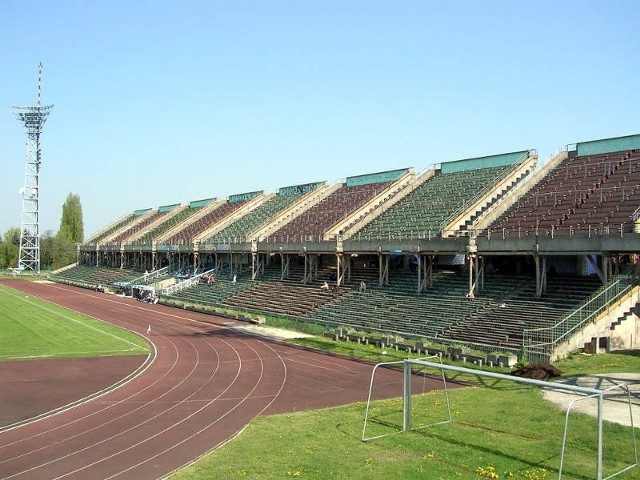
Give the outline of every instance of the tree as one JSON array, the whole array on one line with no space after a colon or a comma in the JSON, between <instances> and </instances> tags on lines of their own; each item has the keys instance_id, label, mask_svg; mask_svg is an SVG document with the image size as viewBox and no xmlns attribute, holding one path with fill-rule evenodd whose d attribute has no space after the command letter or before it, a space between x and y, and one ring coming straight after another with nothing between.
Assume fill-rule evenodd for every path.
<instances>
[{"instance_id":1,"label":"tree","mask_svg":"<svg viewBox=\"0 0 640 480\"><path fill-rule=\"evenodd\" d=\"M58 235L74 244L81 243L84 239L82 208L79 196L70 192L65 202L62 207L62 214L59 232Z\"/></svg>"},{"instance_id":2,"label":"tree","mask_svg":"<svg viewBox=\"0 0 640 480\"><path fill-rule=\"evenodd\" d=\"M40 261L41 269L48 269L52 267L53 263L53 253L55 249L55 238L51 230L46 230L43 235L41 235L39 244L40 248Z\"/></svg>"},{"instance_id":3,"label":"tree","mask_svg":"<svg viewBox=\"0 0 640 480\"><path fill-rule=\"evenodd\" d=\"M76 261L76 244L82 242L84 238L82 209L79 195L70 193L62 207L62 213L59 231L54 238L46 240L43 246L45 247L45 257L52 269L56 269Z\"/></svg>"},{"instance_id":4,"label":"tree","mask_svg":"<svg viewBox=\"0 0 640 480\"><path fill-rule=\"evenodd\" d=\"M1 241L0 239L0 267L3 268L16 267L18 263L19 248L20 240L20 228L14 227L6 231Z\"/></svg>"}]
</instances>

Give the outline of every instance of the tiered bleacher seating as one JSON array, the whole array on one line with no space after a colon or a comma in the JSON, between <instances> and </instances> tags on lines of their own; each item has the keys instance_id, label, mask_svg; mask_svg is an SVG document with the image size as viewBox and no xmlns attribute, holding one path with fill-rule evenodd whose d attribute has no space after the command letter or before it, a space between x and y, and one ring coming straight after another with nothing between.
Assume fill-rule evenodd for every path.
<instances>
[{"instance_id":1,"label":"tiered bleacher seating","mask_svg":"<svg viewBox=\"0 0 640 480\"><path fill-rule=\"evenodd\" d=\"M193 244L194 238L244 205L247 201L237 201L235 202L226 202L196 221L190 224L167 240L162 242L166 244Z\"/></svg>"},{"instance_id":2,"label":"tiered bleacher seating","mask_svg":"<svg viewBox=\"0 0 640 480\"><path fill-rule=\"evenodd\" d=\"M203 241L202 243L240 243L248 241L247 236L252 232L269 221L290 205L301 198L304 194L298 194L282 195L278 194L222 230L213 236Z\"/></svg>"},{"instance_id":3,"label":"tiered bleacher seating","mask_svg":"<svg viewBox=\"0 0 640 480\"><path fill-rule=\"evenodd\" d=\"M261 312L329 326L340 326L407 337L515 350L521 349L525 330L555 325L599 287L597 279L563 276L577 272L575 258L588 252L603 255L603 264L613 265L625 254L636 254L637 233L627 235L633 224L631 218L640 207L640 150L600 153L606 150L639 148L640 134L619 139L606 139L576 145L576 153L562 152L532 176L533 182L520 182L534 167L538 152L525 151L444 163L416 177L406 169L352 177L330 186L325 182L287 187L272 195L260 191L232 196L225 200L210 199L194 202L187 208L175 205L133 212L80 247L81 261L103 265L166 265L183 271L159 280L155 290L167 289L167 304L183 301L237 311ZM433 268L450 268L444 254L469 252L506 266L510 254L531 256L531 245L555 244L552 249L540 248L539 253L550 251L562 258L552 260L554 271L548 270L547 294L536 299L532 262L518 261L517 269L531 276L507 274L511 267L487 275L477 298L468 298L470 273L435 271L433 286L419 293L414 251L434 259ZM53 280L87 286L132 280L141 284L140 272L98 267L80 267L52 276ZM534 242L511 238L493 242L490 235L563 235L611 233L621 238L540 239ZM219 276L214 283L189 286L198 276L189 270L197 264L219 269L218 275L239 273L235 282ZM340 288L327 291L319 287L326 279L333 288L338 273L348 276ZM384 265L389 254L388 270L380 278L376 264ZM255 270L256 278L243 273L248 261ZM305 280L295 264L305 262ZM360 280L367 281L364 293L357 288ZM380 287L378 281L388 279L390 284ZM162 219L163 209L173 213ZM183 280L182 285L171 285L176 280ZM266 275L259 277L268 263ZM640 220L634 226L640 232Z\"/></svg>"},{"instance_id":4,"label":"tiered bleacher seating","mask_svg":"<svg viewBox=\"0 0 640 480\"><path fill-rule=\"evenodd\" d=\"M187 219L192 215L198 212L203 207L201 206L190 207L192 206L186 208L166 221L157 226L153 229L145 234L144 236L137 240L137 243L147 245L151 244L153 240L163 233Z\"/></svg>"},{"instance_id":5,"label":"tiered bleacher seating","mask_svg":"<svg viewBox=\"0 0 640 480\"><path fill-rule=\"evenodd\" d=\"M514 284L514 278L496 276L491 279L486 293L492 299L482 310L462 318L448 329L440 333L440 338L444 339L516 350L522 347L523 333L525 329L548 327L555 325L575 308L585 302L601 285L597 278L567 276L548 279L547 294L540 298L535 298L535 287L523 277L519 283L525 287L498 293L505 284Z\"/></svg>"},{"instance_id":6,"label":"tiered bleacher seating","mask_svg":"<svg viewBox=\"0 0 640 480\"><path fill-rule=\"evenodd\" d=\"M377 195L389 187L391 182L381 182L377 183L370 183L362 185L344 186L337 190L310 209L306 211L272 235L274 241L295 242L317 241L322 239L325 231L338 222L343 219Z\"/></svg>"},{"instance_id":7,"label":"tiered bleacher seating","mask_svg":"<svg viewBox=\"0 0 640 480\"><path fill-rule=\"evenodd\" d=\"M102 232L90 238L86 243L94 245L98 243L107 238L120 229L124 227L128 224L133 222L136 218L136 214L130 214L125 217L111 226L107 228Z\"/></svg>"},{"instance_id":8,"label":"tiered bleacher seating","mask_svg":"<svg viewBox=\"0 0 640 480\"><path fill-rule=\"evenodd\" d=\"M380 216L365 226L355 234L355 238L406 238L411 235L424 238L430 234L435 235L439 234L445 223L456 211L512 166L502 166L463 171L444 174L438 173Z\"/></svg>"},{"instance_id":9,"label":"tiered bleacher seating","mask_svg":"<svg viewBox=\"0 0 640 480\"><path fill-rule=\"evenodd\" d=\"M342 297L337 301L323 307L307 316L308 320L331 326L345 326L360 330L376 332L381 331L406 337L435 338L461 317L477 311L490 300L482 298L470 303L466 298L466 279L461 275L439 273L435 275L433 288L422 294L417 293L415 274L408 272L393 272L388 286L381 288L372 282L368 283L366 292L360 292L354 288L350 295Z\"/></svg>"},{"instance_id":10,"label":"tiered bleacher seating","mask_svg":"<svg viewBox=\"0 0 640 480\"><path fill-rule=\"evenodd\" d=\"M334 272L329 268L323 268L319 270L317 279L309 284L300 283L303 275L301 268L292 268L289 279L283 280L279 279L281 273L278 267L272 267L266 269L265 274L261 279L252 281L246 276L238 276L235 284L227 279L221 279L207 285L199 284L172 295L171 298L209 305L214 305L241 310L282 315L295 318L301 318L313 310L352 291L352 285L326 291L321 289L322 283L330 281Z\"/></svg>"},{"instance_id":11,"label":"tiered bleacher seating","mask_svg":"<svg viewBox=\"0 0 640 480\"><path fill-rule=\"evenodd\" d=\"M300 318L323 305L349 292L350 288L342 288L325 291L321 291L322 282L315 282L311 284L303 284L296 282L284 280L269 280L239 294L227 298L221 302L222 305L290 317Z\"/></svg>"},{"instance_id":12,"label":"tiered bleacher seating","mask_svg":"<svg viewBox=\"0 0 640 480\"><path fill-rule=\"evenodd\" d=\"M598 280L581 277L565 277L549 280L549 294L540 299L535 299L535 290L532 278L513 276L494 276L485 281L485 289L479 297L472 300L466 297L468 277L465 273L435 274L434 286L421 294L415 292L415 277L406 273L395 273L388 287L382 288L370 284L365 294L353 291L307 315L306 319L325 325L350 327L358 330L393 333L402 337L424 338L433 341L454 341L472 345L515 350L522 348L523 329L549 326L558 322L574 308L582 304L599 286Z\"/></svg>"},{"instance_id":13,"label":"tiered bleacher seating","mask_svg":"<svg viewBox=\"0 0 640 480\"><path fill-rule=\"evenodd\" d=\"M331 268L321 268L315 281L309 284L300 283L302 272L293 270L290 280L278 280L279 270L273 266L261 281L252 281L246 276L233 283L227 279L221 279L210 285L196 285L170 297L202 304L290 317L331 327L350 327L359 331L382 332L403 337L445 342L452 341L481 347L517 350L521 349L524 329L553 326L593 294L601 286L597 278L568 276L548 278L548 294L536 299L533 278L521 275L491 274L485 280L485 287L476 299L468 299L468 274L464 272L436 271L433 277L433 286L422 293L417 292L415 272L395 271L391 272L389 285L381 287L376 284L377 269L352 269L351 280L337 289L323 291L320 287L325 280L330 280L335 273ZM366 290L362 293L358 287L360 280L366 280Z\"/></svg>"},{"instance_id":14,"label":"tiered bleacher seating","mask_svg":"<svg viewBox=\"0 0 640 480\"><path fill-rule=\"evenodd\" d=\"M209 284L198 283L171 296L170 298L205 305L219 305L221 301L228 297L235 295L255 285L245 278L239 278L236 283L224 278L220 278ZM167 299L161 296L160 303L166 303Z\"/></svg>"},{"instance_id":15,"label":"tiered bleacher seating","mask_svg":"<svg viewBox=\"0 0 640 480\"><path fill-rule=\"evenodd\" d=\"M100 284L104 286L111 285L117 282L124 282L129 281L140 276L140 272L130 269L117 269L106 267L81 265L77 265L58 274L53 274L50 276L51 280L61 283L85 287L92 288Z\"/></svg>"},{"instance_id":16,"label":"tiered bleacher seating","mask_svg":"<svg viewBox=\"0 0 640 480\"><path fill-rule=\"evenodd\" d=\"M632 151L586 156L579 156L570 157L553 170L490 227L494 231L502 231L505 236L518 235L568 235L586 231L593 234L609 233L610 228L614 228L616 232L632 223L630 216L640 205L640 151Z\"/></svg>"},{"instance_id":17,"label":"tiered bleacher seating","mask_svg":"<svg viewBox=\"0 0 640 480\"><path fill-rule=\"evenodd\" d=\"M167 211L156 211L140 222L136 223L129 228L123 231L114 237L109 239L109 242L113 244L119 244L123 241L130 237L141 230L148 225L157 220L168 213Z\"/></svg>"}]
</instances>

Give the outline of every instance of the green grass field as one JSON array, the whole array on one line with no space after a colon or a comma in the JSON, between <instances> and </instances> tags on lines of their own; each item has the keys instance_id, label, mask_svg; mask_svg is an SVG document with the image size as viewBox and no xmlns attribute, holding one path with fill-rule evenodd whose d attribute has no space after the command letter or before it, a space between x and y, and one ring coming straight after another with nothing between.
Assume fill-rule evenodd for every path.
<instances>
[{"instance_id":1,"label":"green grass field","mask_svg":"<svg viewBox=\"0 0 640 480\"><path fill-rule=\"evenodd\" d=\"M0 285L0 352L0 360L12 360L32 358L56 358L89 357L113 355L147 354L149 349L144 338L101 321L43 301L12 289Z\"/></svg>"},{"instance_id":2,"label":"green grass field","mask_svg":"<svg viewBox=\"0 0 640 480\"><path fill-rule=\"evenodd\" d=\"M557 478L563 416L554 406L544 402L535 389L496 384L492 389L465 388L451 394L454 410L452 423L395 435L364 443L360 442L365 406L360 404L337 408L258 418L236 439L171 477L173 480L223 478L278 479L292 477L312 479L419 479L438 480L451 479L506 478L536 480ZM591 417L578 416L572 424L563 479L595 479L595 459L596 423ZM610 474L633 462L630 429L608 424L605 431L607 470ZM442 392L415 396L414 421L438 420L445 416ZM398 399L376 403L378 431L393 431L392 425L400 426L401 403Z\"/></svg>"},{"instance_id":3,"label":"green grass field","mask_svg":"<svg viewBox=\"0 0 640 480\"><path fill-rule=\"evenodd\" d=\"M449 391L453 423L422 428L408 433L398 433L403 423L400 398L376 402L372 407L367 437L390 432L395 434L366 443L361 441L365 407L362 403L335 408L256 418L240 435L192 465L175 473L171 478L175 480L223 478L278 479L294 477L310 479L416 479L439 480L468 479L505 479L548 480L558 478L559 454L565 416L561 410L543 399L539 389L510 382L485 380L482 387L467 387ZM24 295L0 285L0 360L147 353L145 339L100 321ZM595 479L596 457L596 419L577 413L572 416L563 480ZM568 376L590 373L640 372L640 355L636 354L577 355L556 365ZM634 462L631 428L605 423L605 477ZM367 359L373 362L403 359L405 354L390 349L385 356L373 347L315 337L295 341L306 346ZM445 399L443 391L414 396L413 426L437 422L445 418ZM615 478L640 478L637 468Z\"/></svg>"},{"instance_id":4,"label":"green grass field","mask_svg":"<svg viewBox=\"0 0 640 480\"><path fill-rule=\"evenodd\" d=\"M257 418L235 439L172 476L172 480L195 480L217 478L279 479L293 477L312 479L383 479L390 478L440 480L467 479L507 479L548 480L558 478L559 458L565 415L558 407L544 400L539 389L512 382L485 380L482 387L469 387L449 391L454 422L400 433L402 422L401 398L376 402L371 411L373 418L367 428L367 437L389 433L393 435L368 442L361 441L366 404L361 403L342 407ZM595 479L597 423L593 417L575 413L572 417L562 479ZM640 372L640 356L636 354L609 354L594 356L578 356L556 364L566 374L626 372ZM634 463L632 432L630 428L604 422L605 477ZM413 426L439 422L446 418L444 392L414 395ZM369 347L316 338L296 341L319 348L371 358L373 353ZM391 351L377 361L388 361L403 357L401 352ZM616 478L639 478L637 468Z\"/></svg>"}]
</instances>

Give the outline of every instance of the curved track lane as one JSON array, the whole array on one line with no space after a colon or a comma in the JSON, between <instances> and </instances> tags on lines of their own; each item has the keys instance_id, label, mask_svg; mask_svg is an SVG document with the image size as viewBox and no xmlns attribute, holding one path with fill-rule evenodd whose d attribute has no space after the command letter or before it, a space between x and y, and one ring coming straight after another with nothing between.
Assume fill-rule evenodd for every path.
<instances>
[{"instance_id":1,"label":"curved track lane","mask_svg":"<svg viewBox=\"0 0 640 480\"><path fill-rule=\"evenodd\" d=\"M12 281L5 284L46 300L56 303L145 335L150 324L154 354L143 373L107 392L60 412L0 432L0 479L157 479L190 462L224 442L240 431L257 415L324 407L365 400L372 367L367 364L240 333L232 328L237 322L157 305L149 305L120 297L54 284ZM400 396L401 372L386 370L381 373L377 397ZM419 381L414 391L439 388L438 381Z\"/></svg>"}]
</instances>

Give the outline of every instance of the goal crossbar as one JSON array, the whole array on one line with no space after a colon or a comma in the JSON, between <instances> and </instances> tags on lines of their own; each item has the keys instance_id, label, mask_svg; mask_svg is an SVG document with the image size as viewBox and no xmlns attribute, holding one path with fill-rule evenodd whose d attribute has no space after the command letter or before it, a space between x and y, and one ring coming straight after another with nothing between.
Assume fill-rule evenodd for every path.
<instances>
[{"instance_id":1,"label":"goal crossbar","mask_svg":"<svg viewBox=\"0 0 640 480\"><path fill-rule=\"evenodd\" d=\"M370 406L372 398L375 376L379 368L394 365L404 364L406 360L398 360L400 361L383 362L375 365L372 371L366 407L365 416L361 439L364 442L373 440L387 436L392 434L384 434L371 437L366 437L366 432L369 415ZM411 379L406 379L406 364L405 367L405 377L403 381L403 431L411 430L410 417L406 412L410 412L410 397L411 399L410 383ZM446 400L448 419L440 422L422 426L424 428L450 422L452 418L445 373L442 370L442 378ZM437 355L424 358L435 359L441 359ZM409 385L409 391L407 392L407 385Z\"/></svg>"},{"instance_id":2,"label":"goal crossbar","mask_svg":"<svg viewBox=\"0 0 640 480\"><path fill-rule=\"evenodd\" d=\"M367 441L391 435L391 433L368 438L365 435L374 380L378 367L395 364L404 363L403 396L403 421L402 432L411 430L411 388L413 372L413 367L417 366L436 369L441 371L449 416L449 420L440 423L447 423L452 420L446 380L445 371L497 379L536 386L551 390L562 390L582 394L583 397L572 400L567 408L564 429L558 479L562 479L562 472L569 421L569 415L574 405L578 402L589 398L597 400L597 473L596 480L607 480L637 466L638 462L638 457L633 420L631 396L628 386L624 384L620 384L604 389L599 389L546 381L451 365L433 362L426 359L407 359L401 361L381 363L375 365L372 373L362 435L362 441ZM603 477L603 433L604 403L605 395L615 389L619 389L625 392L629 408L629 414L634 457L633 463L607 477Z\"/></svg>"}]
</instances>

